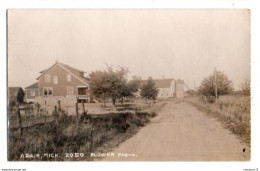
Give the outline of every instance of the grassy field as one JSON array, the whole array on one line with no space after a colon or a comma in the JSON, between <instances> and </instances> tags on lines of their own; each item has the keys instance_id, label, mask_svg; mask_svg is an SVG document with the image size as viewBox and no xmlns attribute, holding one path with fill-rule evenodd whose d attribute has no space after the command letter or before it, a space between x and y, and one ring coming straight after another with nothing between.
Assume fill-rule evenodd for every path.
<instances>
[{"instance_id":1,"label":"grassy field","mask_svg":"<svg viewBox=\"0 0 260 171\"><path fill-rule=\"evenodd\" d=\"M231 130L231 132L232 132L240 137L242 141L250 146L251 125L250 102L250 96L220 96L216 103L208 103L206 99L202 97L196 97L186 98L185 100L192 104L200 110L210 115L211 116L215 117L224 124L225 127Z\"/></svg>"},{"instance_id":2,"label":"grassy field","mask_svg":"<svg viewBox=\"0 0 260 171\"><path fill-rule=\"evenodd\" d=\"M102 114L92 115L84 113L77 119L75 115L69 115L65 112L59 117L58 122L53 122L32 126L33 127L24 128L23 135L20 135L18 129L9 129L8 136L8 161L52 161L75 160L83 160L90 161L95 159L95 157L90 157L91 152L108 152L121 143L136 133L139 128L147 124L152 117L156 116L156 112L162 108L167 102L160 102L141 110L138 106L132 106L128 104L119 106L117 113ZM136 112L128 112L131 110Z\"/></svg>"}]
</instances>

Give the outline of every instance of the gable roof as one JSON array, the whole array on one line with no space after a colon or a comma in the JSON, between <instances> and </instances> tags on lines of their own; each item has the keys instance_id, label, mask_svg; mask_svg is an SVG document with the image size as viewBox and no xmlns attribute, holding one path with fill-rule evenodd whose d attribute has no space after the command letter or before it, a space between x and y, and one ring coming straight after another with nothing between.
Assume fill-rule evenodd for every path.
<instances>
[{"instance_id":1,"label":"gable roof","mask_svg":"<svg viewBox=\"0 0 260 171\"><path fill-rule=\"evenodd\" d=\"M83 83L88 85L89 84L87 79L85 77L81 76L80 76L73 74L73 73L72 69L73 70L80 73L85 73L85 72L72 67L68 65L63 64L57 61L56 62L56 63L49 68L44 70L40 72L41 74L37 79L37 80L46 73L50 70L55 66L57 65L59 66L70 74L75 78L82 82Z\"/></svg>"},{"instance_id":2,"label":"gable roof","mask_svg":"<svg viewBox=\"0 0 260 171\"><path fill-rule=\"evenodd\" d=\"M67 69L72 70L79 72L85 73L85 71L80 70L70 66L57 61L56 62L56 63L50 67L39 72L39 73L43 74L44 73L50 69L55 65L58 63L61 65L62 65L67 68Z\"/></svg>"},{"instance_id":3,"label":"gable roof","mask_svg":"<svg viewBox=\"0 0 260 171\"><path fill-rule=\"evenodd\" d=\"M26 89L34 89L38 88L38 82L35 83L25 88Z\"/></svg>"},{"instance_id":4,"label":"gable roof","mask_svg":"<svg viewBox=\"0 0 260 171\"><path fill-rule=\"evenodd\" d=\"M86 73L86 72L75 68L65 64L59 62L60 65L62 65L67 68L67 69L76 71L82 73Z\"/></svg>"},{"instance_id":5,"label":"gable roof","mask_svg":"<svg viewBox=\"0 0 260 171\"><path fill-rule=\"evenodd\" d=\"M171 86L171 82L175 80L173 79L153 79L154 83L155 83L155 87L158 88L169 88ZM148 80L141 80L140 87L147 83Z\"/></svg>"}]
</instances>

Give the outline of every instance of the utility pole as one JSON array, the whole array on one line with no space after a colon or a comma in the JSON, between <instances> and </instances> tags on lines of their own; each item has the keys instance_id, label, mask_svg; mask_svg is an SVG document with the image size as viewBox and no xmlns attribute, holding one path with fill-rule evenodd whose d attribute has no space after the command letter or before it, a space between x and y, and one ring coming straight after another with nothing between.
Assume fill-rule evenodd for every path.
<instances>
[{"instance_id":1,"label":"utility pole","mask_svg":"<svg viewBox=\"0 0 260 171\"><path fill-rule=\"evenodd\" d=\"M218 95L217 86L217 75L216 66L215 68L214 74L215 78L215 99L216 97L215 102L217 102Z\"/></svg>"}]
</instances>

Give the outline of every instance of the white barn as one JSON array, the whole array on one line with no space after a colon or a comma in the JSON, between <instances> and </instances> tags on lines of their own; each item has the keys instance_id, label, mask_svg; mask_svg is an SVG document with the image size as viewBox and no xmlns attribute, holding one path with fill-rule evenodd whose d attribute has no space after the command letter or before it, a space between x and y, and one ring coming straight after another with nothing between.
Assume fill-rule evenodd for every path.
<instances>
[{"instance_id":1,"label":"white barn","mask_svg":"<svg viewBox=\"0 0 260 171\"><path fill-rule=\"evenodd\" d=\"M184 96L184 81L179 79L178 80L170 79L153 79L154 83L155 83L155 87L159 90L157 98L162 99L172 98L174 97L183 98ZM140 87L148 81L146 80L142 80L140 85L141 85ZM136 97L140 97L140 88L137 94L136 92Z\"/></svg>"}]
</instances>

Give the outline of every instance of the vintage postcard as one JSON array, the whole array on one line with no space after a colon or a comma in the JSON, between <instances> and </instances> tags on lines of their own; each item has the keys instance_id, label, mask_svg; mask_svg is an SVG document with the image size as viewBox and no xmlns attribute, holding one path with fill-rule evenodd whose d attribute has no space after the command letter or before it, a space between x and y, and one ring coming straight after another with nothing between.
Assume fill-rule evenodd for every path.
<instances>
[{"instance_id":1,"label":"vintage postcard","mask_svg":"<svg viewBox=\"0 0 260 171\"><path fill-rule=\"evenodd\" d=\"M8 90L8 161L15 161L249 161L251 152L250 63L250 10L245 9L219 10L210 9L192 10L160 9L124 10L65 10L7 10Z\"/></svg>"}]
</instances>

